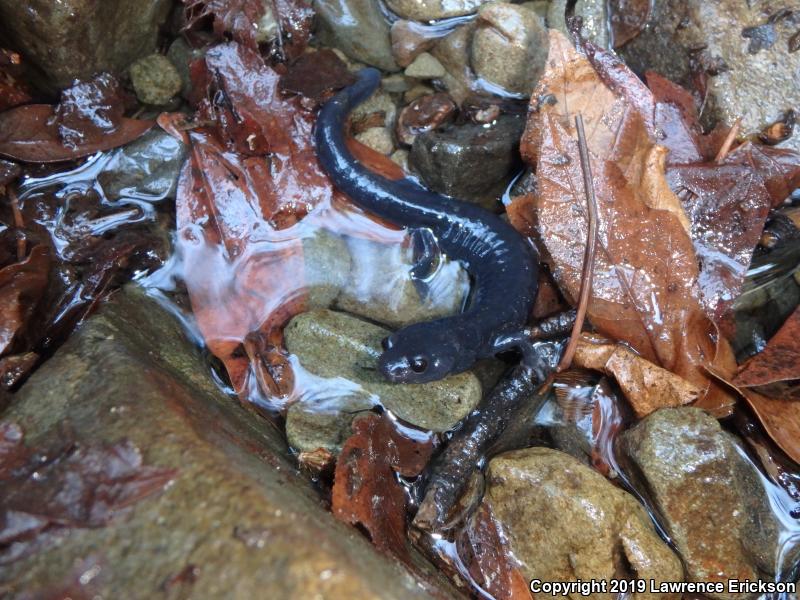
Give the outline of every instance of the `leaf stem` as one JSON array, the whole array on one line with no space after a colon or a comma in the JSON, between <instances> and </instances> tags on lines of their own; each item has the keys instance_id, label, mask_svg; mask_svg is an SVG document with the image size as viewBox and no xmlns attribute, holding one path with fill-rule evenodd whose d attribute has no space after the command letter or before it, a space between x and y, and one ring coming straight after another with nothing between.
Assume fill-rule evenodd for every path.
<instances>
[{"instance_id":1,"label":"leaf stem","mask_svg":"<svg viewBox=\"0 0 800 600\"><path fill-rule=\"evenodd\" d=\"M581 278L581 284L575 321L568 344L555 372L560 372L569 367L573 359L588 307L588 303L592 285L592 278L596 253L598 215L597 202L594 188L589 155L582 116L579 114L575 116L575 123L578 135L579 152L588 209L588 233Z\"/></svg>"},{"instance_id":2,"label":"leaf stem","mask_svg":"<svg viewBox=\"0 0 800 600\"><path fill-rule=\"evenodd\" d=\"M714 160L715 163L721 163L730 151L731 147L737 136L741 125L741 117L737 118L723 143Z\"/></svg>"}]
</instances>

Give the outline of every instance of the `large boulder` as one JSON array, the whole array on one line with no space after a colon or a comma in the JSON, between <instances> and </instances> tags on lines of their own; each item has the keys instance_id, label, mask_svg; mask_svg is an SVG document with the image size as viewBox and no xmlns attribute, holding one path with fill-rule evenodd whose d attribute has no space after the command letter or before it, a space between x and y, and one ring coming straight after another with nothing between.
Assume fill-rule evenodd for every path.
<instances>
[{"instance_id":1,"label":"large boulder","mask_svg":"<svg viewBox=\"0 0 800 600\"><path fill-rule=\"evenodd\" d=\"M460 596L428 568L428 582L416 579L402 565L379 554L359 532L335 520L289 457L281 434L271 423L246 410L216 387L198 349L189 344L175 319L140 292L126 290L116 296L31 377L2 416L2 422L18 424L25 433L25 445L35 449L51 448L70 436L78 449L123 444L123 448L140 450L144 466L174 471L172 482L114 516L107 525L88 528L55 527L38 535L45 536L34 552L1 566L0 583L3 597L53 597L71 585L85 588L79 597L137 598L429 598L431 594L449 597ZM106 502L109 488L97 491L95 502Z\"/></svg>"},{"instance_id":2,"label":"large boulder","mask_svg":"<svg viewBox=\"0 0 800 600\"><path fill-rule=\"evenodd\" d=\"M26 60L40 71L38 84L49 92L68 86L75 79L87 78L100 71L122 72L136 60L155 51L159 27L164 23L172 5L171 0L0 0L0 41L22 53Z\"/></svg>"}]
</instances>

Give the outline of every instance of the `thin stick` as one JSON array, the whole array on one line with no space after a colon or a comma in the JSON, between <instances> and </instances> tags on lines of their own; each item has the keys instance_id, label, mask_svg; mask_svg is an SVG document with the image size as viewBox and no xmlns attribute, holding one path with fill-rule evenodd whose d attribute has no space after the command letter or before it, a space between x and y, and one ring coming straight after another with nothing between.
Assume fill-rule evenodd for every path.
<instances>
[{"instance_id":1,"label":"thin stick","mask_svg":"<svg viewBox=\"0 0 800 600\"><path fill-rule=\"evenodd\" d=\"M713 162L720 163L727 155L738 134L741 124L741 116L735 121L724 142L716 156Z\"/></svg>"},{"instance_id":2,"label":"thin stick","mask_svg":"<svg viewBox=\"0 0 800 600\"><path fill-rule=\"evenodd\" d=\"M588 235L582 270L580 291L575 322L568 344L555 372L561 372L570 366L575 352L587 311L589 298L591 291L597 241L597 234L598 212L589 156L582 116L578 114L575 119L578 137L580 159L588 208Z\"/></svg>"},{"instance_id":3,"label":"thin stick","mask_svg":"<svg viewBox=\"0 0 800 600\"><path fill-rule=\"evenodd\" d=\"M24 220L19 205L19 199L12 187L7 187L8 198L9 197L14 219L15 227L21 230L24 228ZM26 252L26 241L24 236L21 231L17 233L17 257L18 261L22 261L24 259Z\"/></svg>"}]
</instances>

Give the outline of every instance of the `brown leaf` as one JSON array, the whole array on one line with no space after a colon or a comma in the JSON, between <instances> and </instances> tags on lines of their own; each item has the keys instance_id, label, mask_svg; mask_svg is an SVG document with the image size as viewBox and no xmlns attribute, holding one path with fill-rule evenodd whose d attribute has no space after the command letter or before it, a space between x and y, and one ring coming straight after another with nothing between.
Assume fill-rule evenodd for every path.
<instances>
[{"instance_id":1,"label":"brown leaf","mask_svg":"<svg viewBox=\"0 0 800 600\"><path fill-rule=\"evenodd\" d=\"M487 507L482 504L470 519L468 526L464 528L457 542L460 557L464 560L471 576L490 597L500 600L531 600L533 597L529 589L527 580L520 570L514 563L504 542L498 526Z\"/></svg>"},{"instance_id":2,"label":"brown leaf","mask_svg":"<svg viewBox=\"0 0 800 600\"><path fill-rule=\"evenodd\" d=\"M254 50L258 50L257 29L258 23L266 13L267 5L264 0L183 0L186 8L187 29L197 28L203 21L211 19L215 36L223 41L227 35L236 42ZM300 56L308 43L314 12L305 0L272 0L273 15L280 28L277 43L277 49L282 60L291 59Z\"/></svg>"},{"instance_id":3,"label":"brown leaf","mask_svg":"<svg viewBox=\"0 0 800 600\"><path fill-rule=\"evenodd\" d=\"M370 535L373 544L380 550L408 560L408 552L405 535L406 523L406 502L404 489L397 480L396 473L409 477L418 475L426 465L432 453L433 445L430 440L421 443L400 433L386 415L372 415L356 418L353 424L353 434L345 443L336 466L332 496L332 510L335 517L347 523L362 525Z\"/></svg>"},{"instance_id":4,"label":"brown leaf","mask_svg":"<svg viewBox=\"0 0 800 600\"><path fill-rule=\"evenodd\" d=\"M535 159L538 187L533 206L528 198L522 207L510 207L512 222L535 230L536 237L552 266L553 275L568 300L578 297L587 235L587 210L573 118L580 111L585 123L599 213L599 240L587 318L599 332L614 340L626 343L647 360L679 376L706 393L712 384L703 366L724 357L726 371L734 367L713 323L706 316L699 298L697 261L681 203L665 183L663 150L654 145L654 101L651 92L615 56L586 43L586 56L578 53L561 33L551 31L551 50L547 68L534 95L537 104L529 119L522 148L527 160ZM733 403L734 398L720 394L715 400L716 410ZM550 94L556 102L540 101Z\"/></svg>"},{"instance_id":5,"label":"brown leaf","mask_svg":"<svg viewBox=\"0 0 800 600\"><path fill-rule=\"evenodd\" d=\"M258 22L266 14L266 3L262 0L184 0L187 25L187 30L196 27L200 22L208 19L212 20L214 33L218 39L223 40L226 34L230 35L234 41L250 47L255 50L259 46L256 39Z\"/></svg>"},{"instance_id":6,"label":"brown leaf","mask_svg":"<svg viewBox=\"0 0 800 600\"><path fill-rule=\"evenodd\" d=\"M596 343L584 335L578 345L573 361L576 366L602 371L616 380L626 398L633 408L637 417L641 418L662 407L677 407L695 402L703 391L688 381L646 360L623 345L603 343Z\"/></svg>"},{"instance_id":7,"label":"brown leaf","mask_svg":"<svg viewBox=\"0 0 800 600\"><path fill-rule=\"evenodd\" d=\"M347 65L331 50L326 48L315 52L309 52L304 54L294 62L280 80L280 91L301 95L317 102L321 102L334 92L355 82L355 76L348 70Z\"/></svg>"},{"instance_id":8,"label":"brown leaf","mask_svg":"<svg viewBox=\"0 0 800 600\"><path fill-rule=\"evenodd\" d=\"M47 284L50 267L50 253L45 245L37 245L32 248L28 256L23 260L0 269L0 356L9 351L17 335L26 325L43 294Z\"/></svg>"},{"instance_id":9,"label":"brown leaf","mask_svg":"<svg viewBox=\"0 0 800 600\"><path fill-rule=\"evenodd\" d=\"M786 454L800 465L800 402L788 400L776 399L762 395L751 389L743 389L742 393L744 398L751 407L769 435Z\"/></svg>"},{"instance_id":10,"label":"brown leaf","mask_svg":"<svg viewBox=\"0 0 800 600\"><path fill-rule=\"evenodd\" d=\"M800 308L797 308L789 317L760 353L751 358L741 366L732 383L739 388L753 388L761 394L778 398L800 400L800 387L797 380L800 380Z\"/></svg>"},{"instance_id":11,"label":"brown leaf","mask_svg":"<svg viewBox=\"0 0 800 600\"><path fill-rule=\"evenodd\" d=\"M0 547L17 542L32 543L37 534L51 527L101 527L108 523L123 509L161 490L176 474L175 470L143 465L141 453L132 443L125 441L112 445L83 446L60 439L56 448L48 448L46 452L40 453L24 446L22 430L15 423L1 422L0 428Z\"/></svg>"},{"instance_id":12,"label":"brown leaf","mask_svg":"<svg viewBox=\"0 0 800 600\"><path fill-rule=\"evenodd\" d=\"M59 125L52 119L55 115L53 107L49 105L34 104L19 107L0 113L0 155L24 162L56 162L72 160L98 152L112 149L132 141L150 129L154 125L152 121L123 118L117 127L113 131L102 134L85 136L70 146L66 145L60 136Z\"/></svg>"},{"instance_id":13,"label":"brown leaf","mask_svg":"<svg viewBox=\"0 0 800 600\"><path fill-rule=\"evenodd\" d=\"M292 60L302 55L309 41L314 18L314 12L308 0L272 0L274 9L281 31L273 51L278 54L281 60Z\"/></svg>"},{"instance_id":14,"label":"brown leaf","mask_svg":"<svg viewBox=\"0 0 800 600\"><path fill-rule=\"evenodd\" d=\"M751 261L753 251L760 239L770 206L771 199L761 177L751 169L735 164L702 163L691 165L674 165L668 171L668 180L689 216L694 247L701 266L698 282L707 314L721 326L725 317L739 293Z\"/></svg>"},{"instance_id":15,"label":"brown leaf","mask_svg":"<svg viewBox=\"0 0 800 600\"><path fill-rule=\"evenodd\" d=\"M646 26L652 11L652 0L610 0L609 9L614 48L619 48L637 36Z\"/></svg>"}]
</instances>

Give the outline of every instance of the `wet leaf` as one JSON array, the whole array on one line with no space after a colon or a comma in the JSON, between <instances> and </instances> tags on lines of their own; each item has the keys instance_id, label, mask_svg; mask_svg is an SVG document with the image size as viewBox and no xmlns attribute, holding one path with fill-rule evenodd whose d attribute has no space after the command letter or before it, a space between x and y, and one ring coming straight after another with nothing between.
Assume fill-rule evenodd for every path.
<instances>
[{"instance_id":1,"label":"wet leaf","mask_svg":"<svg viewBox=\"0 0 800 600\"><path fill-rule=\"evenodd\" d=\"M0 269L0 357L10 350L18 334L23 330L43 295L47 284L51 261L50 253L45 245L38 245L33 247L28 255L21 261L10 264Z\"/></svg>"},{"instance_id":2,"label":"wet leaf","mask_svg":"<svg viewBox=\"0 0 800 600\"><path fill-rule=\"evenodd\" d=\"M752 388L760 394L782 399L800 400L800 341L800 308L797 308L759 354L755 355L741 366L732 383L739 388Z\"/></svg>"},{"instance_id":3,"label":"wet leaf","mask_svg":"<svg viewBox=\"0 0 800 600\"><path fill-rule=\"evenodd\" d=\"M528 582L520 570L515 564L504 542L498 526L487 507L481 506L471 518L468 526L464 528L457 542L460 557L464 560L471 576L491 597L500 600L529 600L533 597L528 586Z\"/></svg>"},{"instance_id":4,"label":"wet leaf","mask_svg":"<svg viewBox=\"0 0 800 600\"><path fill-rule=\"evenodd\" d=\"M229 36L236 42L254 50L258 50L258 38L260 22L267 12L268 4L263 0L184 0L188 29L197 28L203 21L211 20L215 36L222 41ZM291 59L300 56L308 43L314 12L305 0L271 0L272 15L280 27L275 46L281 60Z\"/></svg>"},{"instance_id":5,"label":"wet leaf","mask_svg":"<svg viewBox=\"0 0 800 600\"><path fill-rule=\"evenodd\" d=\"M308 0L272 0L273 5L280 29L280 34L273 48L273 53L278 54L278 58L282 60L292 60L302 55L309 41L314 18L314 12Z\"/></svg>"},{"instance_id":6,"label":"wet leaf","mask_svg":"<svg viewBox=\"0 0 800 600\"><path fill-rule=\"evenodd\" d=\"M355 82L355 77L348 69L346 64L331 50L326 48L315 52L309 52L303 55L289 67L288 71L280 78L280 89L285 93L299 94L316 102L322 102L332 93Z\"/></svg>"},{"instance_id":7,"label":"wet leaf","mask_svg":"<svg viewBox=\"0 0 800 600\"><path fill-rule=\"evenodd\" d=\"M187 25L187 29L195 28L200 22L211 19L214 33L218 39L224 40L228 34L237 42L256 49L258 45L257 38L259 21L265 15L267 6L263 0L184 0Z\"/></svg>"},{"instance_id":8,"label":"wet leaf","mask_svg":"<svg viewBox=\"0 0 800 600\"><path fill-rule=\"evenodd\" d=\"M347 523L362 525L369 534L374 545L383 552L391 553L403 559L409 559L405 536L406 522L406 502L404 489L397 480L396 474L411 477L418 475L426 465L432 453L433 445L430 440L419 442L400 433L386 415L370 415L356 419L353 424L353 434L345 443L336 466L332 496L332 510L335 517Z\"/></svg>"},{"instance_id":9,"label":"wet leaf","mask_svg":"<svg viewBox=\"0 0 800 600\"><path fill-rule=\"evenodd\" d=\"M100 134L91 134L75 140L68 146L60 136L59 124L53 120L55 113L51 105L34 104L19 107L0 113L0 155L24 162L56 162L72 160L98 152L112 149L130 142L143 134L152 127L153 121L123 118L116 128L112 131Z\"/></svg>"},{"instance_id":10,"label":"wet leaf","mask_svg":"<svg viewBox=\"0 0 800 600\"><path fill-rule=\"evenodd\" d=\"M800 465L800 402L796 401L772 398L758 393L753 389L742 389L742 395L753 410L769 435L782 450L796 462Z\"/></svg>"},{"instance_id":11,"label":"wet leaf","mask_svg":"<svg viewBox=\"0 0 800 600\"><path fill-rule=\"evenodd\" d=\"M682 406L696 401L703 390L688 381L646 360L626 347L618 344L598 343L584 336L577 348L573 363L576 366L602 371L616 380L626 398L633 408L637 417L641 418L660 408Z\"/></svg>"},{"instance_id":12,"label":"wet leaf","mask_svg":"<svg viewBox=\"0 0 800 600\"><path fill-rule=\"evenodd\" d=\"M0 427L0 538L0 548L17 543L29 544L36 541L35 536L51 527L102 527L118 515L120 511L161 490L176 474L175 470L144 465L139 449L128 440L111 445L83 445L61 439L55 448L42 448L43 452L24 447L22 431L15 423L1 422Z\"/></svg>"},{"instance_id":13,"label":"wet leaf","mask_svg":"<svg viewBox=\"0 0 800 600\"><path fill-rule=\"evenodd\" d=\"M21 382L39 361L39 356L33 352L26 352L26 353L8 356L3 357L0 361L0 389L10 390L18 386Z\"/></svg>"},{"instance_id":14,"label":"wet leaf","mask_svg":"<svg viewBox=\"0 0 800 600\"><path fill-rule=\"evenodd\" d=\"M634 38L645 28L652 12L652 0L610 0L609 5L610 18L614 47L619 48Z\"/></svg>"},{"instance_id":15,"label":"wet leaf","mask_svg":"<svg viewBox=\"0 0 800 600\"><path fill-rule=\"evenodd\" d=\"M532 229L552 268L553 276L569 301L578 297L587 233L587 209L573 117L581 112L585 123L599 213L599 240L587 318L602 335L627 344L648 361L671 372L702 391L701 403L722 415L735 400L711 381L703 366L713 363L729 373L735 366L725 340L721 339L713 322L705 315L698 288L699 269L689 232L690 225L678 198L671 192L665 178L665 151L654 144L654 102L651 92L614 56L586 43L586 57L576 51L561 33L551 31L551 50L546 71L534 95L536 111L531 113L523 142L523 154L536 169L538 189L532 199L522 200L523 206L508 210L513 222L524 231ZM555 102L540 101L549 95Z\"/></svg>"}]
</instances>

